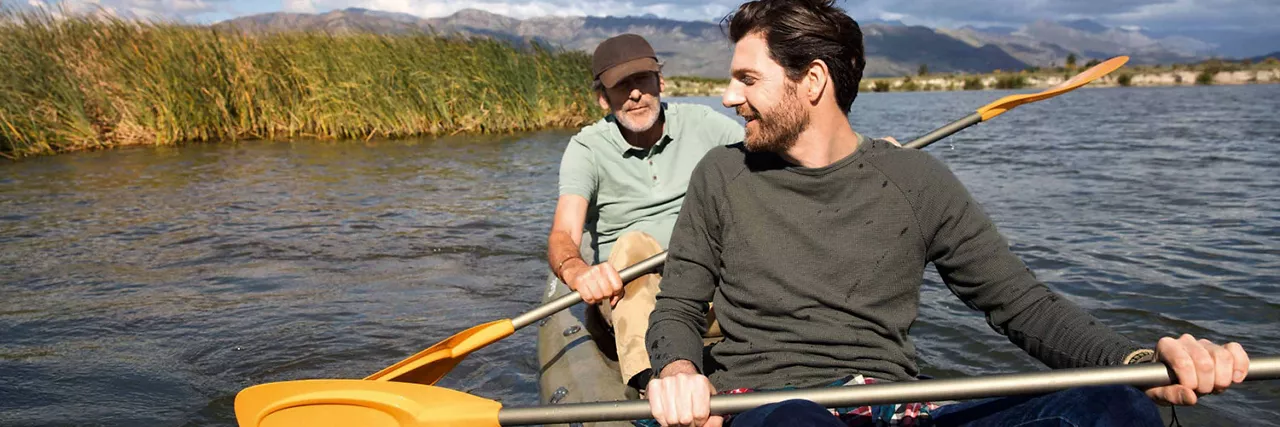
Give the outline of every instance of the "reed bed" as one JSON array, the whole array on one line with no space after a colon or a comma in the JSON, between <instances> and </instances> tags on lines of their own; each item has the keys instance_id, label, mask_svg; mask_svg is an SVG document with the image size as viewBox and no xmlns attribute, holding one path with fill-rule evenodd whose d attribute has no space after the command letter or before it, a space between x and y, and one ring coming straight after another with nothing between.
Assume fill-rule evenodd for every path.
<instances>
[{"instance_id":1,"label":"reed bed","mask_svg":"<svg viewBox=\"0 0 1280 427\"><path fill-rule=\"evenodd\" d=\"M395 36L364 34L288 33L254 35L212 27L122 20L108 17L63 17L46 12L0 10L0 154L9 158L124 145L296 138L342 139L391 138L438 134L507 132L582 125L599 115L591 101L588 81L589 59L585 53L547 50L536 46L520 47L493 40L446 38L426 34Z\"/></svg>"}]
</instances>

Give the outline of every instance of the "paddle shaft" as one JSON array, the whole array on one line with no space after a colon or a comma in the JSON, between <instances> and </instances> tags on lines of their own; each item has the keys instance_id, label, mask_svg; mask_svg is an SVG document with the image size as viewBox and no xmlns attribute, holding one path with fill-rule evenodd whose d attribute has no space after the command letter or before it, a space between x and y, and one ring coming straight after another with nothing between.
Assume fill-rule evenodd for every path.
<instances>
[{"instance_id":1,"label":"paddle shaft","mask_svg":"<svg viewBox=\"0 0 1280 427\"><path fill-rule=\"evenodd\" d=\"M531 311L512 319L512 323L517 330L560 311L568 308L583 300L579 292L574 291L549 303L543 305ZM667 253L665 251L623 269L619 274L624 284L661 268L667 259Z\"/></svg>"},{"instance_id":2,"label":"paddle shaft","mask_svg":"<svg viewBox=\"0 0 1280 427\"><path fill-rule=\"evenodd\" d=\"M1043 394L1082 386L1125 385L1146 388L1173 384L1176 376L1163 363L1149 363L1136 365L1065 369L1029 373L1005 374L967 378L926 380L854 386L766 392L713 396L710 402L711 414L737 414L763 405L794 399L810 400L827 407L845 407L909 402L963 400L1006 396ZM499 423L504 426L581 422L617 421L651 418L652 414L648 402L644 400L502 408L499 412ZM1247 381L1280 380L1280 356L1251 359Z\"/></svg>"},{"instance_id":3,"label":"paddle shaft","mask_svg":"<svg viewBox=\"0 0 1280 427\"><path fill-rule=\"evenodd\" d=\"M982 121L982 114L975 112L961 119L944 126L929 133L902 146L905 148L919 149L976 124Z\"/></svg>"}]
</instances>

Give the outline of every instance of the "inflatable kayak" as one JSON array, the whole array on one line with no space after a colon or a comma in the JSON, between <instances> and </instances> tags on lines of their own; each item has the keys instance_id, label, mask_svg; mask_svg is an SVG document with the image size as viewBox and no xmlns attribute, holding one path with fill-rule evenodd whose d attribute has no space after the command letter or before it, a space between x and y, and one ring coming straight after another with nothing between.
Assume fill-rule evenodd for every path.
<instances>
[{"instance_id":1,"label":"inflatable kayak","mask_svg":"<svg viewBox=\"0 0 1280 427\"><path fill-rule=\"evenodd\" d=\"M537 351L540 370L540 403L548 404L581 403L637 399L638 395L623 383L614 351L603 351L588 331L583 313L588 307L584 304L579 304L539 321ZM543 304L569 293L569 288L549 274L543 296ZM573 424L587 426L632 426L630 422ZM613 342L603 343L612 349Z\"/></svg>"}]
</instances>

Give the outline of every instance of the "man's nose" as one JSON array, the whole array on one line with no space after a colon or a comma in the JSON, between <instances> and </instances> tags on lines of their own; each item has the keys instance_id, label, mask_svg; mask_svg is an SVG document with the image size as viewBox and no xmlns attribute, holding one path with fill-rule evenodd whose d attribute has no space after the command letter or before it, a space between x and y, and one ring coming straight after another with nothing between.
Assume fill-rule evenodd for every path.
<instances>
[{"instance_id":1,"label":"man's nose","mask_svg":"<svg viewBox=\"0 0 1280 427\"><path fill-rule=\"evenodd\" d=\"M739 83L735 80L731 80L729 85L726 88L722 96L722 105L727 108L732 108L745 103L745 99L742 93L742 89Z\"/></svg>"}]
</instances>

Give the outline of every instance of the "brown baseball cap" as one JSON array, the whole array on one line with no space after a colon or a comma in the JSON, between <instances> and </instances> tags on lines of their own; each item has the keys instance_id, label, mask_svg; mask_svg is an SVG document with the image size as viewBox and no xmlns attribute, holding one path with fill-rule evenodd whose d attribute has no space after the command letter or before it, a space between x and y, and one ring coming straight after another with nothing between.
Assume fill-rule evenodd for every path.
<instances>
[{"instance_id":1,"label":"brown baseball cap","mask_svg":"<svg viewBox=\"0 0 1280 427\"><path fill-rule=\"evenodd\" d=\"M592 65L593 77L599 80L606 87L613 87L620 81L631 75L642 72L659 72L660 68L656 58L656 54L648 42L641 36L634 34L623 34L608 39L599 44L593 54Z\"/></svg>"}]
</instances>

